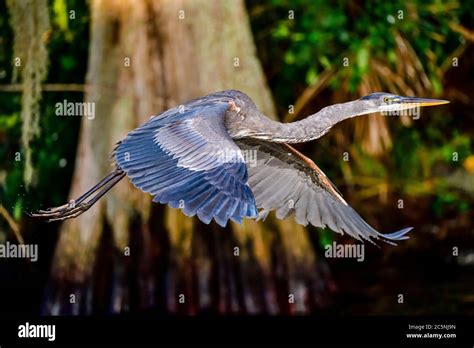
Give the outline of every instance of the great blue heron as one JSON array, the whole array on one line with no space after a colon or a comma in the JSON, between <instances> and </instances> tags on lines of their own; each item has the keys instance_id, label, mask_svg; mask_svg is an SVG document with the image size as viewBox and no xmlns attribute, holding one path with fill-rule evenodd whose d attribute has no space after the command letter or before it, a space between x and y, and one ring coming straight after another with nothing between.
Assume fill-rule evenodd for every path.
<instances>
[{"instance_id":1,"label":"great blue heron","mask_svg":"<svg viewBox=\"0 0 474 348\"><path fill-rule=\"evenodd\" d=\"M213 218L220 226L225 227L230 218L240 224L243 218L265 218L269 211L275 210L278 218L283 219L294 213L297 223L304 225L311 224L317 227L327 226L335 232L346 233L359 240L381 239L389 243L408 238L406 234L412 228L406 228L390 234L381 234L364 221L357 212L348 205L337 189L315 163L288 144L306 142L319 138L338 122L356 116L377 112L388 113L447 103L443 100L399 96L387 93L374 93L354 101L329 106L302 120L289 123L280 123L267 117L259 111L249 96L237 90L226 90L201 97L152 117L149 121L129 133L126 138L118 143L112 153L116 169L83 195L67 204L57 207L39 211L31 216L45 218L51 221L76 217L84 212L126 175L137 188L154 196L153 201L179 208L188 216L197 215L202 222L209 224ZM246 162L244 154L255 153L257 158L253 164Z\"/></svg>"}]
</instances>

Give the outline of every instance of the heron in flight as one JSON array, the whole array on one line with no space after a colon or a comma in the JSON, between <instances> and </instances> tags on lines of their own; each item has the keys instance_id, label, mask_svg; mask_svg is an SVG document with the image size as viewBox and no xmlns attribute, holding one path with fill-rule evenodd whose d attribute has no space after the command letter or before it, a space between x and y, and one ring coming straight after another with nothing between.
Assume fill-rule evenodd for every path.
<instances>
[{"instance_id":1,"label":"heron in flight","mask_svg":"<svg viewBox=\"0 0 474 348\"><path fill-rule=\"evenodd\" d=\"M237 90L227 90L210 94L162 112L128 134L125 139L117 143L112 155L115 166L115 170L81 196L67 204L58 207L41 210L31 215L52 221L73 218L85 212L118 182L126 176L137 188L154 196L153 201L181 209L186 216L196 216L208 225L212 219L223 228L231 220L241 223L243 218L264 219L270 211L275 210L277 218L284 219L293 214L298 224L325 227L342 234L346 233L360 241L380 239L388 243L408 238L405 234L412 229L407 228L388 234L380 233L368 224L343 198L339 191L313 161L288 144L306 142L320 138L339 122L352 117L378 112L389 113L448 103L444 100L400 96L387 93L374 93L353 101L329 106L299 121L288 123L281 123L271 119L260 112L249 96ZM252 163L246 161L244 154L256 153L256 160Z\"/></svg>"}]
</instances>

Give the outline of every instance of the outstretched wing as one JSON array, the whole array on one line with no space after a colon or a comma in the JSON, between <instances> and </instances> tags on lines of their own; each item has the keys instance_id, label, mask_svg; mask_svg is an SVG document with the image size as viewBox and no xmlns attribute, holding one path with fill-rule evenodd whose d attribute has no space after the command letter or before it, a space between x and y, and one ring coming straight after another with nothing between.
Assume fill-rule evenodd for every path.
<instances>
[{"instance_id":1,"label":"outstretched wing","mask_svg":"<svg viewBox=\"0 0 474 348\"><path fill-rule=\"evenodd\" d=\"M299 224L306 225L310 223L318 228L327 226L337 233L346 233L359 240L381 239L392 244L389 240L397 240L408 239L405 235L412 228L408 228L389 234L381 234L364 221L356 211L348 205L336 188L314 162L286 144L280 144L247 138L235 141L244 152L250 152L249 158L255 158L251 152L256 151L256 161L248 163L249 183L256 200L257 206L260 210L260 217L264 218L270 211L276 210L276 216L280 219L284 219L293 214Z\"/></svg>"},{"instance_id":2,"label":"outstretched wing","mask_svg":"<svg viewBox=\"0 0 474 348\"><path fill-rule=\"evenodd\" d=\"M219 225L225 226L230 218L240 223L243 217L256 217L257 213L254 197L247 183L248 179L247 169L240 149L229 136L224 125L224 117L230 106L228 101L201 98L185 105L171 109L162 114L151 119L146 123L132 132L121 142L117 146L114 152L115 162L127 175L136 187L154 196L153 201L169 205L174 208L181 208L185 215L192 216L196 215L205 223L209 223L213 217Z\"/></svg>"}]
</instances>

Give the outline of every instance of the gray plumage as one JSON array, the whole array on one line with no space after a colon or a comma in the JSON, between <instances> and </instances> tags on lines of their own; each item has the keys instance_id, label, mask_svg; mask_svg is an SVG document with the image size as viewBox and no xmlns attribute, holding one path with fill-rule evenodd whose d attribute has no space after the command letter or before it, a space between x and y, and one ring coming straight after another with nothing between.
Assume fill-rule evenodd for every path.
<instances>
[{"instance_id":1,"label":"gray plumage","mask_svg":"<svg viewBox=\"0 0 474 348\"><path fill-rule=\"evenodd\" d=\"M129 133L126 138L117 144L112 156L117 169L71 204L40 211L31 215L54 221L78 216L88 209L114 185L126 175L137 188L154 196L153 201L181 209L187 216L196 216L206 224L213 219L224 228L230 219L240 223L243 218L265 218L270 211L276 211L277 218L284 219L294 214L298 224L328 227L338 233L346 233L361 241L379 239L390 242L409 238L405 235L412 228L406 228L390 234L381 234L369 225L348 204L337 189L315 163L287 144L310 141L321 137L335 124L345 119L374 112L386 112L412 109L421 106L442 104L446 101L411 97L402 97L386 93L375 93L355 101L329 106L302 120L290 123L280 123L267 117L259 111L251 99L241 91L229 90L210 94L173 108L153 117L149 121ZM247 154L256 154L255 161L244 161Z\"/></svg>"}]
</instances>

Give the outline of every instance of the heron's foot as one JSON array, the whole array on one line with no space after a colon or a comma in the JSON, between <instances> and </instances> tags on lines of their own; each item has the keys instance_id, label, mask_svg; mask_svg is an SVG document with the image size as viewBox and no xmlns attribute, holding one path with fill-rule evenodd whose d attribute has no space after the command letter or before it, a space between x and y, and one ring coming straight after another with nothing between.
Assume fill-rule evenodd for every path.
<instances>
[{"instance_id":1,"label":"heron's foot","mask_svg":"<svg viewBox=\"0 0 474 348\"><path fill-rule=\"evenodd\" d=\"M82 195L76 199L70 200L70 202L66 204L57 207L49 208L45 210L40 210L34 213L27 214L32 217L41 218L45 219L49 222L54 221L60 221L79 216L86 211L93 205L119 181L125 176L125 172L119 169L117 169L108 175L97 184Z\"/></svg>"},{"instance_id":2,"label":"heron's foot","mask_svg":"<svg viewBox=\"0 0 474 348\"><path fill-rule=\"evenodd\" d=\"M33 217L46 219L49 222L56 221L60 221L79 216L81 214L90 208L92 204L88 203L81 203L76 206L73 202L60 206L46 209L37 211L39 212L28 214Z\"/></svg>"},{"instance_id":3,"label":"heron's foot","mask_svg":"<svg viewBox=\"0 0 474 348\"><path fill-rule=\"evenodd\" d=\"M38 210L38 213L51 213L63 211L68 208L71 209L75 207L75 203L74 200L71 200L70 202L60 206L56 207L48 208L44 210Z\"/></svg>"}]
</instances>

